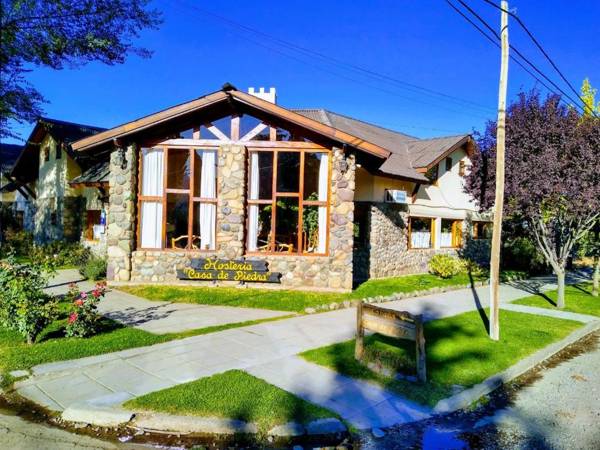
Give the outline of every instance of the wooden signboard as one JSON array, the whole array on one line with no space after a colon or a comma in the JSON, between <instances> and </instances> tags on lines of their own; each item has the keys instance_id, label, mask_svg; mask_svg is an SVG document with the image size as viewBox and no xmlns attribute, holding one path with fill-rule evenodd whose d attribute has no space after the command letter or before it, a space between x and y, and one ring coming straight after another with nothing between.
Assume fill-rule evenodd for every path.
<instances>
[{"instance_id":1,"label":"wooden signboard","mask_svg":"<svg viewBox=\"0 0 600 450\"><path fill-rule=\"evenodd\" d=\"M228 260L213 258L195 258L191 260L190 266L181 270L177 270L177 279L186 280L221 281L255 282L280 283L281 273L268 271L268 262L259 260L248 260L242 259L232 260Z\"/></svg>"},{"instance_id":2,"label":"wooden signboard","mask_svg":"<svg viewBox=\"0 0 600 450\"><path fill-rule=\"evenodd\" d=\"M364 331L369 330L387 336L401 339L414 340L416 345L416 355L417 377L422 382L426 381L426 364L425 343L422 316L418 315L413 315L407 312L388 309L361 302L357 307L357 329L355 349L355 358L360 361L363 357L364 353Z\"/></svg>"}]
</instances>

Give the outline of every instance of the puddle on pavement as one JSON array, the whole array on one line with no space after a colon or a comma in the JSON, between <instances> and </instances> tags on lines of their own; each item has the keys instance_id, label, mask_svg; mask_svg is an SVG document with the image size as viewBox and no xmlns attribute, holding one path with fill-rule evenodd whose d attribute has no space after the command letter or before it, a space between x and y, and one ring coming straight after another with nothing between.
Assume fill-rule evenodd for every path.
<instances>
[{"instance_id":1,"label":"puddle on pavement","mask_svg":"<svg viewBox=\"0 0 600 450\"><path fill-rule=\"evenodd\" d=\"M438 428L434 426L430 426L424 430L422 441L422 450L461 450L470 448L467 443L457 436L463 431L455 429L450 429Z\"/></svg>"}]
</instances>

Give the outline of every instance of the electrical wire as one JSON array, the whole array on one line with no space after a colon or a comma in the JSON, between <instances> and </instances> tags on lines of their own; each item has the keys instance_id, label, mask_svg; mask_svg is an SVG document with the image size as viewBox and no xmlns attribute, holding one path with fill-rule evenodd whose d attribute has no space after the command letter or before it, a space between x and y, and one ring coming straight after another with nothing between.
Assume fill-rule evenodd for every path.
<instances>
[{"instance_id":1,"label":"electrical wire","mask_svg":"<svg viewBox=\"0 0 600 450\"><path fill-rule=\"evenodd\" d=\"M355 64L349 63L276 37L237 22L218 14L184 2L180 0L176 0L181 5L217 19L224 22L230 26L261 37L270 41L278 45L312 58L317 58L330 64L346 70L351 70L359 73L363 76L385 82L396 84L409 91L436 97L442 97L450 101L455 103L459 102L462 107L469 104L469 107L488 112L494 111L494 108L483 105L464 99L401 80L369 69Z\"/></svg>"},{"instance_id":2,"label":"electrical wire","mask_svg":"<svg viewBox=\"0 0 600 450\"><path fill-rule=\"evenodd\" d=\"M578 101L575 100L539 69L514 46L509 44L510 49L514 51L517 55L546 80L560 92L560 93L573 102L574 105L583 111L583 109L579 104L578 106ZM464 7L484 25L488 29L495 35L498 40L500 40L500 37L493 27L484 19L472 8L468 4L462 0L456 0Z\"/></svg>"},{"instance_id":3,"label":"electrical wire","mask_svg":"<svg viewBox=\"0 0 600 450\"><path fill-rule=\"evenodd\" d=\"M510 11L506 10L499 5L497 5L490 0L482 0L486 3L506 13L510 16L514 18L517 22L530 38L559 75L561 78L569 87L582 102L585 106L585 101L580 94L569 81L560 70L548 53L539 42L521 19L517 15ZM596 113L592 111L594 114Z\"/></svg>"},{"instance_id":4,"label":"electrical wire","mask_svg":"<svg viewBox=\"0 0 600 450\"><path fill-rule=\"evenodd\" d=\"M478 25L474 21L448 0L445 1L460 15L487 39L498 48L502 48L498 41L493 38L488 34ZM511 54L509 58L517 64L526 72L539 82L543 86L549 91L556 95L560 95L541 80L533 73L526 67L521 63L521 61Z\"/></svg>"}]
</instances>

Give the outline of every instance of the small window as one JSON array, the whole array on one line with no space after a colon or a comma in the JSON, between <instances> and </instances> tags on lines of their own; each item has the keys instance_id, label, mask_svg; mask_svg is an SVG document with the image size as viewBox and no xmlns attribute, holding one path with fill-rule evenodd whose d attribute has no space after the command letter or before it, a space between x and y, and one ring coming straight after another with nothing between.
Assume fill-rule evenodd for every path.
<instances>
[{"instance_id":1,"label":"small window","mask_svg":"<svg viewBox=\"0 0 600 450\"><path fill-rule=\"evenodd\" d=\"M463 177L465 176L466 164L464 160L461 160L459 163L459 176Z\"/></svg>"},{"instance_id":2,"label":"small window","mask_svg":"<svg viewBox=\"0 0 600 450\"><path fill-rule=\"evenodd\" d=\"M447 157L445 160L445 170L446 172L450 172L452 168L453 161L451 157Z\"/></svg>"},{"instance_id":3,"label":"small window","mask_svg":"<svg viewBox=\"0 0 600 450\"><path fill-rule=\"evenodd\" d=\"M43 157L44 161L48 162L50 159L50 152L48 147L47 147L42 150L43 154Z\"/></svg>"},{"instance_id":4,"label":"small window","mask_svg":"<svg viewBox=\"0 0 600 450\"><path fill-rule=\"evenodd\" d=\"M462 221L458 220L446 219L441 219L440 247L452 248L456 248L461 246L462 242Z\"/></svg>"},{"instance_id":5,"label":"small window","mask_svg":"<svg viewBox=\"0 0 600 450\"><path fill-rule=\"evenodd\" d=\"M491 239L493 230L493 222L484 222L478 221L480 222L473 222L473 239Z\"/></svg>"},{"instance_id":6,"label":"small window","mask_svg":"<svg viewBox=\"0 0 600 450\"><path fill-rule=\"evenodd\" d=\"M56 154L55 159L61 159L62 155L62 145L57 145L56 148Z\"/></svg>"},{"instance_id":7,"label":"small window","mask_svg":"<svg viewBox=\"0 0 600 450\"><path fill-rule=\"evenodd\" d=\"M423 249L432 248L433 240L432 238L433 234L433 219L429 218L411 217L409 219L409 230L408 243L410 249Z\"/></svg>"}]
</instances>

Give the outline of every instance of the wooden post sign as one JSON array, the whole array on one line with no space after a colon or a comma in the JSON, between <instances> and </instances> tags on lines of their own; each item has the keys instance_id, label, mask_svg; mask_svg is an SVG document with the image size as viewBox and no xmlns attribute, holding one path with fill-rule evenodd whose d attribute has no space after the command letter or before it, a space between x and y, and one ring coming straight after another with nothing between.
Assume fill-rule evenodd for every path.
<instances>
[{"instance_id":1,"label":"wooden post sign","mask_svg":"<svg viewBox=\"0 0 600 450\"><path fill-rule=\"evenodd\" d=\"M390 337L410 340L414 340L416 345L416 358L417 376L420 381L426 382L426 364L425 343L422 316L418 315L413 315L407 312L388 309L361 302L357 307L357 328L355 350L355 357L358 361L362 360L364 353L364 331L369 330Z\"/></svg>"},{"instance_id":2,"label":"wooden post sign","mask_svg":"<svg viewBox=\"0 0 600 450\"><path fill-rule=\"evenodd\" d=\"M181 270L177 270L177 278L183 280L224 281L253 282L280 283L281 273L268 271L268 266L267 261L238 259L239 260L226 260L214 258L193 258L191 262L190 266Z\"/></svg>"}]
</instances>

